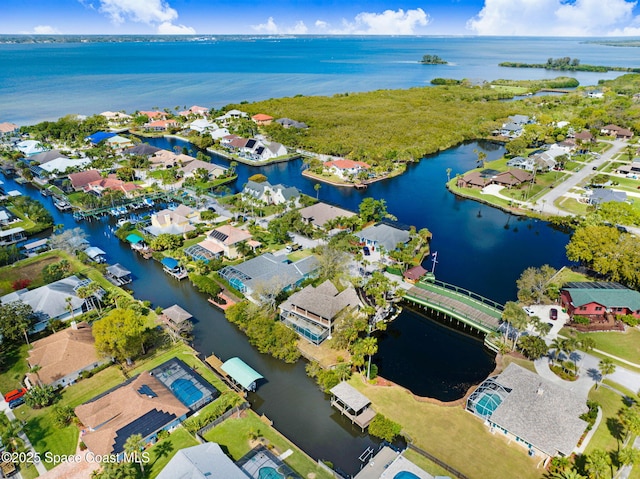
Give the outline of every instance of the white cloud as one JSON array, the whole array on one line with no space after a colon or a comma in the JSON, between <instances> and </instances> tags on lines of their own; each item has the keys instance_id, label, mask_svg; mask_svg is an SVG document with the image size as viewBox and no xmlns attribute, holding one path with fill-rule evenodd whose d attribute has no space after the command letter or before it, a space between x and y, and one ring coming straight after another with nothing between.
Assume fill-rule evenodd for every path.
<instances>
[{"instance_id":1,"label":"white cloud","mask_svg":"<svg viewBox=\"0 0 640 479\"><path fill-rule=\"evenodd\" d=\"M341 26L337 28L332 28L325 22L320 20L316 22L316 26L324 29L329 29L330 33L335 34L394 35L408 35L415 34L418 27L428 25L430 21L429 15L420 8L412 10L387 10L381 13L360 12L351 22L343 18Z\"/></svg>"},{"instance_id":2,"label":"white cloud","mask_svg":"<svg viewBox=\"0 0 640 479\"><path fill-rule=\"evenodd\" d=\"M55 28L51 26L47 25L39 25L35 27L34 28L32 33L37 34L60 34L61 32Z\"/></svg>"},{"instance_id":3,"label":"white cloud","mask_svg":"<svg viewBox=\"0 0 640 479\"><path fill-rule=\"evenodd\" d=\"M261 33L273 35L284 34L304 34L308 33L308 29L303 21L298 21L294 26L290 27L282 27L278 25L275 21L273 17L269 17L266 23L256 25L252 25L252 27L256 32Z\"/></svg>"},{"instance_id":4,"label":"white cloud","mask_svg":"<svg viewBox=\"0 0 640 479\"><path fill-rule=\"evenodd\" d=\"M164 22L157 26L157 33L165 35L187 35L196 33L195 29L181 24L180 25L176 25L169 22Z\"/></svg>"},{"instance_id":5,"label":"white cloud","mask_svg":"<svg viewBox=\"0 0 640 479\"><path fill-rule=\"evenodd\" d=\"M99 4L98 11L108 16L114 24L118 25L128 21L144 24L157 27L158 34L192 34L196 32L193 28L183 25L174 23L178 18L178 12L173 8L164 0L99 0ZM84 6L91 9L95 9L94 5L86 0L79 0Z\"/></svg>"},{"instance_id":6,"label":"white cloud","mask_svg":"<svg viewBox=\"0 0 640 479\"><path fill-rule=\"evenodd\" d=\"M320 20L316 20L315 24L314 24L317 29L323 30L327 29L329 25L326 21Z\"/></svg>"},{"instance_id":7,"label":"white cloud","mask_svg":"<svg viewBox=\"0 0 640 479\"><path fill-rule=\"evenodd\" d=\"M637 2L621 0L486 0L484 6L477 16L467 21L467 28L480 35L561 36L628 35L638 34L638 28L630 28L630 24L637 22L632 13Z\"/></svg>"}]
</instances>

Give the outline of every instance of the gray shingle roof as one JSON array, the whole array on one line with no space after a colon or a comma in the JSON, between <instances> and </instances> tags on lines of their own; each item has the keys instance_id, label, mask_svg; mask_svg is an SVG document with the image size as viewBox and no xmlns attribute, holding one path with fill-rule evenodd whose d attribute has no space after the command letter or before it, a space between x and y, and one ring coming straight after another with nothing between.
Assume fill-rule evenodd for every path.
<instances>
[{"instance_id":1,"label":"gray shingle roof","mask_svg":"<svg viewBox=\"0 0 640 479\"><path fill-rule=\"evenodd\" d=\"M308 274L318 267L318 260L313 256L306 257L294 263L289 263L285 262L286 258L279 258L270 253L266 253L234 266L233 268L252 279L244 282L247 287L252 289L257 283L273 281L276 279L286 286L293 284L300 280L303 276Z\"/></svg>"},{"instance_id":2,"label":"gray shingle roof","mask_svg":"<svg viewBox=\"0 0 640 479\"><path fill-rule=\"evenodd\" d=\"M317 227L323 227L327 221L340 217L346 218L355 216L355 213L341 208L320 202L313 205L300 209L299 211L303 219L309 221Z\"/></svg>"},{"instance_id":3,"label":"gray shingle roof","mask_svg":"<svg viewBox=\"0 0 640 479\"><path fill-rule=\"evenodd\" d=\"M247 479L247 477L238 466L236 466L230 458L226 456L218 444L210 442L182 449L180 449L159 474L156 479Z\"/></svg>"},{"instance_id":4,"label":"gray shingle roof","mask_svg":"<svg viewBox=\"0 0 640 479\"><path fill-rule=\"evenodd\" d=\"M289 310L296 306L317 315L330 320L334 318L339 312L349 306L353 307L357 306L360 302L356 293L355 289L351 286L339 293L337 289L331 281L327 280L315 288L310 285L292 295L280 306L284 310Z\"/></svg>"},{"instance_id":5,"label":"gray shingle roof","mask_svg":"<svg viewBox=\"0 0 640 479\"><path fill-rule=\"evenodd\" d=\"M410 236L408 231L399 229L383 223L381 223L366 228L355 234L362 240L374 242L383 247L388 251L394 251L399 243L405 243L409 241Z\"/></svg>"},{"instance_id":6,"label":"gray shingle roof","mask_svg":"<svg viewBox=\"0 0 640 479\"><path fill-rule=\"evenodd\" d=\"M588 410L586 403L571 391L517 365L512 362L496 379L497 383L512 390L491 416L490 421L500 426L546 453L552 456L559 452L565 455L570 455L588 424L578 416Z\"/></svg>"}]
</instances>

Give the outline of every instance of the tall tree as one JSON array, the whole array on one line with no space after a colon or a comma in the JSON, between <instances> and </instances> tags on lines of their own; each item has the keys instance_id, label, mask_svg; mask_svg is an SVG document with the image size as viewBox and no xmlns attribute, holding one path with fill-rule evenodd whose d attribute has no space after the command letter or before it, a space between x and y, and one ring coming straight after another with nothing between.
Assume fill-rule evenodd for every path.
<instances>
[{"instance_id":1,"label":"tall tree","mask_svg":"<svg viewBox=\"0 0 640 479\"><path fill-rule=\"evenodd\" d=\"M512 348L514 350L522 331L528 326L529 319L524 310L517 303L510 301L505 304L502 316L503 321L506 321L509 325L515 329L515 338L512 343Z\"/></svg>"},{"instance_id":2,"label":"tall tree","mask_svg":"<svg viewBox=\"0 0 640 479\"><path fill-rule=\"evenodd\" d=\"M34 313L31 306L21 301L12 302L0 305L0 333L2 337L9 341L17 341L22 335L27 343L28 345L28 333L35 321Z\"/></svg>"},{"instance_id":3,"label":"tall tree","mask_svg":"<svg viewBox=\"0 0 640 479\"><path fill-rule=\"evenodd\" d=\"M550 281L557 272L553 267L545 264L539 268L531 267L525 269L516 283L518 288L518 300L525 302L534 302L538 304L544 301L547 297Z\"/></svg>"},{"instance_id":4,"label":"tall tree","mask_svg":"<svg viewBox=\"0 0 640 479\"><path fill-rule=\"evenodd\" d=\"M609 476L611 465L609 454L605 451L600 449L595 449L587 456L585 468L588 473L590 479L603 479Z\"/></svg>"},{"instance_id":5,"label":"tall tree","mask_svg":"<svg viewBox=\"0 0 640 479\"><path fill-rule=\"evenodd\" d=\"M116 308L103 318L95 322L93 326L93 333L95 338L97 350L108 357L112 357L119 361L131 359L141 353L144 354L144 342L147 331L147 327L145 323L145 318L131 309Z\"/></svg>"},{"instance_id":6,"label":"tall tree","mask_svg":"<svg viewBox=\"0 0 640 479\"><path fill-rule=\"evenodd\" d=\"M133 434L127 438L123 447L126 454L136 462L138 462L142 473L144 474L144 462L140 455L140 451L144 449L145 443L141 434Z\"/></svg>"}]
</instances>

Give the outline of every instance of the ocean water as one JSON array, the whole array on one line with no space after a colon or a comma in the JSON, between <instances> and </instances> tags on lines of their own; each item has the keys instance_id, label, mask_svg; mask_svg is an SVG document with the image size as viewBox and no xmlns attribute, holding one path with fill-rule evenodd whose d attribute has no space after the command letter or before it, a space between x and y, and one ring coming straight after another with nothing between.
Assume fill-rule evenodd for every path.
<instances>
[{"instance_id":1,"label":"ocean water","mask_svg":"<svg viewBox=\"0 0 640 479\"><path fill-rule=\"evenodd\" d=\"M587 39L547 38L418 37L305 37L290 38L221 37L213 41L187 42L0 44L0 122L9 121L19 124L30 124L74 113L88 115L105 111L184 107L196 104L216 108L232 103L295 95L332 95L338 93L428 86L431 79L437 77L495 80L499 78L520 79L553 78L562 73L535 69L517 69L498 67L501 61L543 62L550 57L568 56L580 59L582 63L616 66L637 66L637 49L584 43ZM620 73L565 73L577 78L582 85L594 85L600 79L616 78ZM422 65L418 63L424 54L436 54L448 61L450 65Z\"/></svg>"}]
</instances>

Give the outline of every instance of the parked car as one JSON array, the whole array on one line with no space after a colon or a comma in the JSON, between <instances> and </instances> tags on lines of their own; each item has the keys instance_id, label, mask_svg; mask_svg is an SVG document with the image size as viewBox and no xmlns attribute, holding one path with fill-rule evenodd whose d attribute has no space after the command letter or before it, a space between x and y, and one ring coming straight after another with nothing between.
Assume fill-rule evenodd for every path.
<instances>
[{"instance_id":1,"label":"parked car","mask_svg":"<svg viewBox=\"0 0 640 479\"><path fill-rule=\"evenodd\" d=\"M23 404L24 404L24 397L19 397L19 398L9 401L8 405L10 409L13 409Z\"/></svg>"},{"instance_id":2,"label":"parked car","mask_svg":"<svg viewBox=\"0 0 640 479\"><path fill-rule=\"evenodd\" d=\"M557 308L551 308L549 312L549 318L552 320L557 320L558 316L558 312Z\"/></svg>"},{"instance_id":3,"label":"parked car","mask_svg":"<svg viewBox=\"0 0 640 479\"><path fill-rule=\"evenodd\" d=\"M370 251L368 246L364 246L363 249L363 253L365 256L369 256L370 255Z\"/></svg>"},{"instance_id":4,"label":"parked car","mask_svg":"<svg viewBox=\"0 0 640 479\"><path fill-rule=\"evenodd\" d=\"M16 399L20 398L27 392L27 388L20 388L9 392L4 396L4 400L9 403L10 402Z\"/></svg>"},{"instance_id":5,"label":"parked car","mask_svg":"<svg viewBox=\"0 0 640 479\"><path fill-rule=\"evenodd\" d=\"M529 307L524 306L523 309L528 316L534 316L535 314L535 312Z\"/></svg>"}]
</instances>

